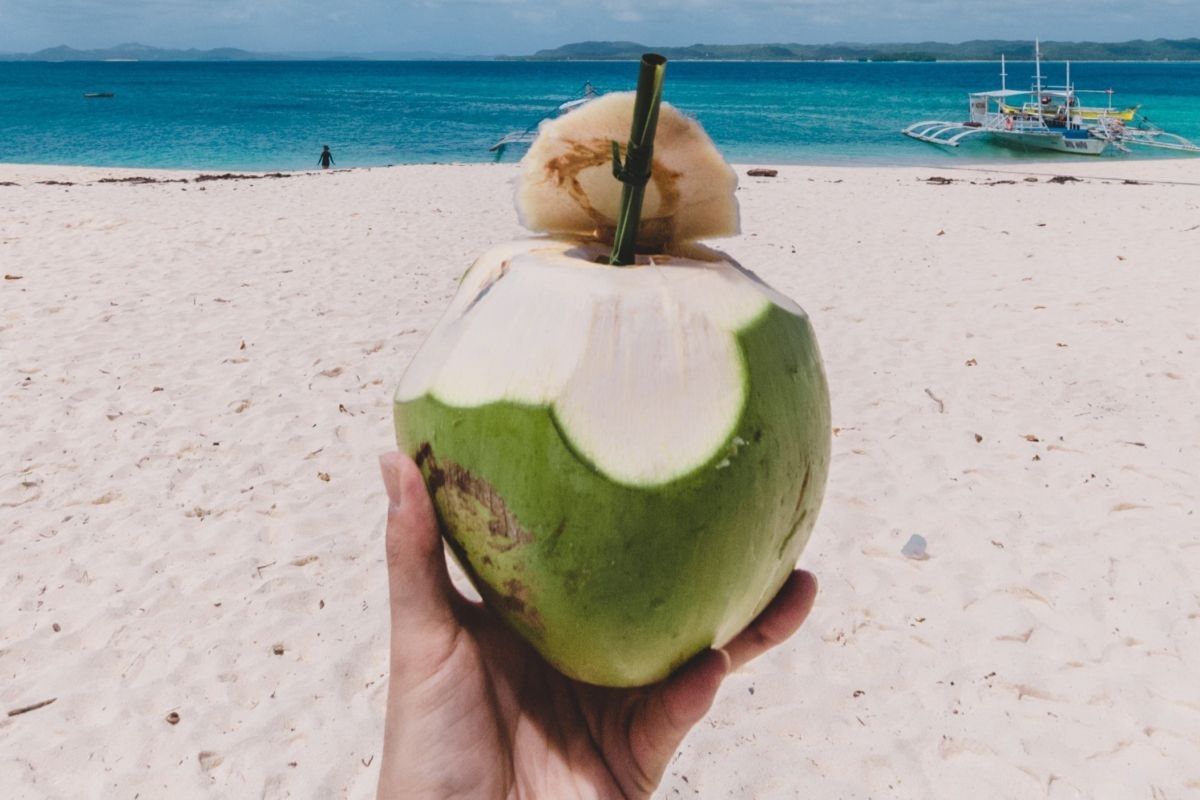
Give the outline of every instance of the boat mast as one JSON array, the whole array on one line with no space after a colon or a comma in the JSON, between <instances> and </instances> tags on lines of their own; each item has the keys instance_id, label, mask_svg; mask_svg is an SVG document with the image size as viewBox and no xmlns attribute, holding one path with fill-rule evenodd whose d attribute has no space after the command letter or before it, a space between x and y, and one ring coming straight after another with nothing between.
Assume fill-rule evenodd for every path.
<instances>
[{"instance_id":1,"label":"boat mast","mask_svg":"<svg viewBox=\"0 0 1200 800\"><path fill-rule=\"evenodd\" d=\"M994 100L996 104L996 113L1004 115L1004 106L1007 102L1007 97L1005 97L1006 87L1006 76L1007 78L1006 67L1005 54L1001 53L1001 96L998 98L989 98L989 100ZM985 118L987 113L991 112L990 107L985 107Z\"/></svg>"},{"instance_id":2,"label":"boat mast","mask_svg":"<svg viewBox=\"0 0 1200 800\"><path fill-rule=\"evenodd\" d=\"M1040 40L1035 38L1035 66L1036 88L1036 100L1038 111L1039 122L1044 123L1042 97L1042 76L1040 66Z\"/></svg>"},{"instance_id":3,"label":"boat mast","mask_svg":"<svg viewBox=\"0 0 1200 800\"><path fill-rule=\"evenodd\" d=\"M1073 91L1070 76L1070 61L1066 61L1066 116L1068 127L1071 127L1072 111L1072 106L1071 101Z\"/></svg>"}]
</instances>

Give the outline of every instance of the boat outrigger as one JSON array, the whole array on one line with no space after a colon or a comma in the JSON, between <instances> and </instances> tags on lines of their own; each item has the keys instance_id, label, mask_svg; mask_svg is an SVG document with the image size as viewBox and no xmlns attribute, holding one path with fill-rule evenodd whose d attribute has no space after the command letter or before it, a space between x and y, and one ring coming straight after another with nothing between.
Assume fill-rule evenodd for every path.
<instances>
[{"instance_id":1,"label":"boat outrigger","mask_svg":"<svg viewBox=\"0 0 1200 800\"><path fill-rule=\"evenodd\" d=\"M1112 104L1113 90L1077 90L1070 80L1070 63L1066 63L1066 80L1063 86L1045 86L1041 69L1040 44L1035 44L1035 74L1033 87L1027 91L1007 88L1005 59L1001 58L1001 89L969 93L969 119L964 122L929 120L911 124L901 132L914 139L938 145L957 147L966 138L981 134L1002 145L1084 155L1100 155L1108 151L1129 152L1132 146L1200 153L1200 147L1183 137L1163 130L1138 113L1139 105L1115 109ZM1080 94L1106 94L1106 106L1085 106L1080 103Z\"/></svg>"},{"instance_id":2,"label":"boat outrigger","mask_svg":"<svg viewBox=\"0 0 1200 800\"><path fill-rule=\"evenodd\" d=\"M586 82L582 88L580 95L559 105L548 115L539 120L524 130L510 132L489 148L489 152L495 152L498 161L502 156L509 145L530 145L536 137L539 126L544 119L553 119L576 109L599 97L601 93L590 82Z\"/></svg>"}]
</instances>

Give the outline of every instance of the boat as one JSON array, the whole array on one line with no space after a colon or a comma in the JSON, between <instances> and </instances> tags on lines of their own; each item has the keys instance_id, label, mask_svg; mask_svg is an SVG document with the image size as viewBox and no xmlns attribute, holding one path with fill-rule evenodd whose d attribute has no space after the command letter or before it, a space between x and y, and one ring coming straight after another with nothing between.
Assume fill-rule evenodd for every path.
<instances>
[{"instance_id":1,"label":"boat","mask_svg":"<svg viewBox=\"0 0 1200 800\"><path fill-rule=\"evenodd\" d=\"M508 147L531 144L536 137L538 128L542 121L559 117L584 105L599 97L601 93L590 82L586 82L580 91L579 95L558 105L547 115L525 129L508 133L489 148L489 152L495 152L497 161L501 158Z\"/></svg>"},{"instance_id":2,"label":"boat","mask_svg":"<svg viewBox=\"0 0 1200 800\"><path fill-rule=\"evenodd\" d=\"M83 94L83 97L87 99L101 99L112 98L116 95L111 92L89 92Z\"/></svg>"},{"instance_id":3,"label":"boat","mask_svg":"<svg viewBox=\"0 0 1200 800\"><path fill-rule=\"evenodd\" d=\"M1035 43L1035 73L1033 85L1029 90L1008 89L1005 58L1001 56L1001 89L968 93L969 113L966 121L927 120L911 124L902 130L903 134L917 140L941 146L958 147L964 139L982 134L994 143L1020 149L1032 149L1074 154L1099 156L1109 152L1130 152L1131 146L1200 153L1200 147L1183 137L1163 130L1139 114L1140 106L1112 107L1113 90L1078 90L1070 81L1070 62L1066 62L1066 78L1063 86L1046 86L1041 68L1040 43ZM1079 98L1085 94L1106 94L1106 105L1083 105Z\"/></svg>"},{"instance_id":4,"label":"boat","mask_svg":"<svg viewBox=\"0 0 1200 800\"><path fill-rule=\"evenodd\" d=\"M1135 105L1121 109L1113 108L1111 104L1112 88L1101 92L1097 90L1074 90L1069 101L1072 112L1081 117L1084 122L1096 122L1102 118L1116 119L1127 123L1133 121L1140 107ZM1056 116L1059 109L1054 103L1062 104L1064 92L1048 90L1042 94L1041 102L1042 110L1051 116ZM1085 93L1105 93L1110 96L1108 107L1091 107L1078 105L1078 95ZM1018 107L1002 104L1000 109L1006 114L1034 114L1038 112L1037 104L1029 102Z\"/></svg>"}]
</instances>

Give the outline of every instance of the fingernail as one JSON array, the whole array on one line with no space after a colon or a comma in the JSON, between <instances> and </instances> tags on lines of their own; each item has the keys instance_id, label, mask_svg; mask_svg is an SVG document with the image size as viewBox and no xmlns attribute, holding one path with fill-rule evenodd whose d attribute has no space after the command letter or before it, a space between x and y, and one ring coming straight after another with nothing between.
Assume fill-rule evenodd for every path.
<instances>
[{"instance_id":1,"label":"fingernail","mask_svg":"<svg viewBox=\"0 0 1200 800\"><path fill-rule=\"evenodd\" d=\"M399 507L402 501L402 494L397 455L396 453L386 453L378 457L385 489L391 505Z\"/></svg>"}]
</instances>

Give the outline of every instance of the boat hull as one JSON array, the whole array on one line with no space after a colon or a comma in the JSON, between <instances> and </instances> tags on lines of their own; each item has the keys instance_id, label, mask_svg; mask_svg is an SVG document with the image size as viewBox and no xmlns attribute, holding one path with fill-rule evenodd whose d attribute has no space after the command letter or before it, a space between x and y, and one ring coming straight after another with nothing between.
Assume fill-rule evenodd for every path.
<instances>
[{"instance_id":1,"label":"boat hull","mask_svg":"<svg viewBox=\"0 0 1200 800\"><path fill-rule=\"evenodd\" d=\"M1070 136L1055 132L1042 133L1026 132L990 131L990 137L995 143L1017 149L1045 150L1080 155L1100 155L1104 153L1108 145L1107 141L1098 138Z\"/></svg>"},{"instance_id":2,"label":"boat hull","mask_svg":"<svg viewBox=\"0 0 1200 800\"><path fill-rule=\"evenodd\" d=\"M1110 119L1119 120L1125 122L1132 122L1139 107L1136 106L1118 110L1114 109L1092 108L1082 108L1075 111L1084 121L1093 122L1103 119Z\"/></svg>"}]
</instances>

